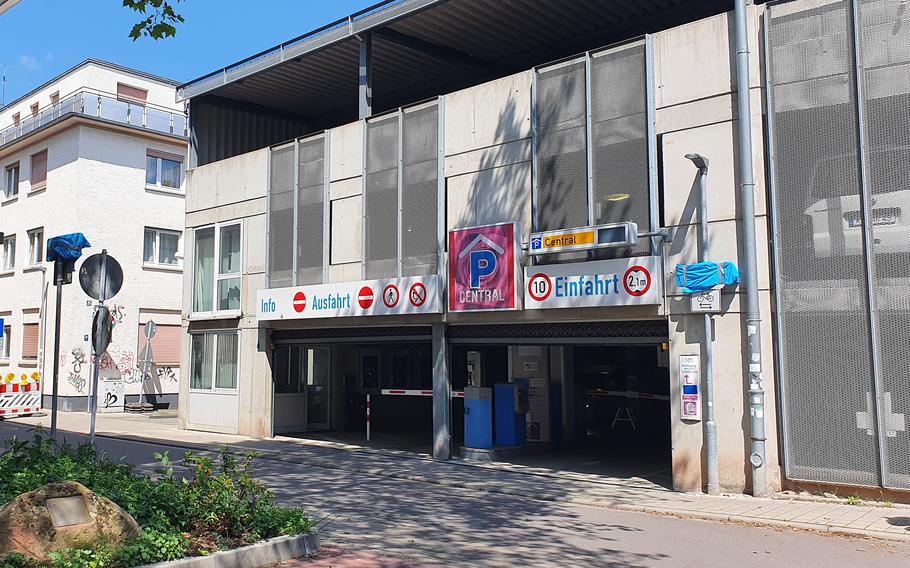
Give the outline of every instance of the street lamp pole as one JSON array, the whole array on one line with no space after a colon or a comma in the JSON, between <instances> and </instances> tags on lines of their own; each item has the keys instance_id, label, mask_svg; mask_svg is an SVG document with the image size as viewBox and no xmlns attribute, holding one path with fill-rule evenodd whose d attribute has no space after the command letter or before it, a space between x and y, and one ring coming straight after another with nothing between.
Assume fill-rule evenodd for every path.
<instances>
[{"instance_id":1,"label":"street lamp pole","mask_svg":"<svg viewBox=\"0 0 910 568\"><path fill-rule=\"evenodd\" d=\"M713 381L713 340L712 317L710 313L703 313L705 364L705 387L706 409L705 435L707 448L707 493L715 495L720 493L717 451L717 436L714 410ZM706 261L710 251L710 242L708 230L707 200L706 181L708 170L709 160L696 152L684 155L698 168L698 185L700 197L699 208L699 219L702 248L699 261Z\"/></svg>"}]
</instances>

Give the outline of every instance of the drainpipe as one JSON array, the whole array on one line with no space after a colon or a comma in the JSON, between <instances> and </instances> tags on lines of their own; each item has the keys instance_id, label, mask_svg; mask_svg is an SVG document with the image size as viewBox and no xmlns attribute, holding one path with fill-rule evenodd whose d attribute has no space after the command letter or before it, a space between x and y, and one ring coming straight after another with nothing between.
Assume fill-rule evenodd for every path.
<instances>
[{"instance_id":1,"label":"drainpipe","mask_svg":"<svg viewBox=\"0 0 910 568\"><path fill-rule=\"evenodd\" d=\"M713 495L720 494L717 451L717 434L714 407L713 374L713 339L712 318L710 313L703 313L703 327L705 354L705 363L704 368L706 407L705 440L707 447L707 493ZM710 250L710 244L708 228L706 177L708 173L709 160L696 152L684 155L698 168L698 185L700 197L699 216L702 247L700 261L707 261Z\"/></svg>"},{"instance_id":2,"label":"drainpipe","mask_svg":"<svg viewBox=\"0 0 910 568\"><path fill-rule=\"evenodd\" d=\"M758 297L757 264L752 146L749 79L749 59L747 13L747 6L753 3L748 0L734 0L736 84L737 96L737 128L739 147L740 197L742 212L742 235L744 264L741 268L745 290L746 312L746 340L748 347L748 392L750 412L750 430L751 444L749 461L752 467L752 492L756 497L768 494L767 475L765 461L764 392L762 381L761 338L761 321Z\"/></svg>"}]
</instances>

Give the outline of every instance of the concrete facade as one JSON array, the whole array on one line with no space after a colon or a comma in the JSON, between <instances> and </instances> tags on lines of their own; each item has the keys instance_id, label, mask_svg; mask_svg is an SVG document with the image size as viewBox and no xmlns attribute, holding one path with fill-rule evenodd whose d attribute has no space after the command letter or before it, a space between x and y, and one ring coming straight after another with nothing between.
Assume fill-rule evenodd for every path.
<instances>
[{"instance_id":1,"label":"concrete facade","mask_svg":"<svg viewBox=\"0 0 910 568\"><path fill-rule=\"evenodd\" d=\"M243 227L242 314L238 319L201 321L192 313L192 272L185 273L183 318L189 330L240 329L240 380L236 393L199 396L181 380L181 422L184 427L264 437L272 435L272 393L268 339L270 329L350 327L360 325L394 326L445 322L449 324L592 322L665 319L669 325L670 392L673 486L679 491L701 491L706 482L704 423L681 421L678 376L679 355L701 354L701 315L692 315L688 301L675 287L674 265L698 261L698 232L696 170L683 154L697 151L712 160L708 181L712 260L742 263L735 140L735 83L732 65L732 13L652 34L657 141L660 151L662 225L673 230L673 242L664 246L666 300L661 306L517 311L497 314L445 314L442 318L424 317L347 318L266 325L256 320L256 292L266 287L268 149L262 150L196 168L187 175L187 262L191 262L190 228L240 219ZM522 241L527 244L532 218L532 71L526 71L440 97L444 107L445 230L517 220L523 229ZM714 372L721 488L730 492L749 489L747 386L747 366L743 338L742 290L723 297L723 313L714 317ZM360 281L362 258L363 121L329 129L331 238L328 282ZM749 8L751 59L752 123L763 342L766 362L773 360L768 242L759 39L760 6ZM779 489L781 482L776 433L773 365L767 363L763 372L766 393L767 466L769 485ZM237 416L207 416L205 396L236 397L227 407ZM189 339L183 349L184 369L192 360Z\"/></svg>"},{"instance_id":2,"label":"concrete facade","mask_svg":"<svg viewBox=\"0 0 910 568\"><path fill-rule=\"evenodd\" d=\"M120 263L124 274L122 290L109 302L115 323L111 345L101 359L101 378L122 380L127 401L137 400L140 386L139 355L141 326L152 319L160 326L180 326L180 294L182 278L181 244L176 265L144 262L144 240L147 227L182 234L184 219L185 175L181 174L180 188L146 185L146 163L148 151L186 157L186 138L74 115L64 117L48 128L25 134L0 149L0 166L20 165L18 196L3 198L0 204L0 233L17 238L15 268L0 274L0 316L13 333L9 358L0 358L0 375L41 372L45 407L49 407L53 367L55 295L53 264L46 262L46 243L50 237L82 231L92 246L83 251L83 258L105 249ZM86 410L92 372L90 339L93 303L79 286L78 261L72 284L63 287L61 311L60 375L58 380L61 410ZM174 84L99 62L82 64L0 112L0 128L10 127L14 113L37 102L43 108L51 103L47 93L108 92L120 82L149 90L149 101L158 101L160 108L182 116L183 105L174 103ZM152 368L145 392L157 395L157 403L176 405L180 361L170 360ZM47 314L40 328L38 358L23 358L23 324L41 324L42 303ZM32 187L30 165L32 154L47 151L47 182L40 190ZM43 231L42 262L32 264L29 255L29 232L35 229Z\"/></svg>"}]
</instances>

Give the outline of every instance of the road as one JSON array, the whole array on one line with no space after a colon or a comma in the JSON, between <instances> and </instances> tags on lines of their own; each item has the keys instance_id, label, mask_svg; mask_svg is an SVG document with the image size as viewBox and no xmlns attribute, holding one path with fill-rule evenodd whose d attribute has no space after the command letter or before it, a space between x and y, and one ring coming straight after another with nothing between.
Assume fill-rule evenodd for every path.
<instances>
[{"instance_id":1,"label":"road","mask_svg":"<svg viewBox=\"0 0 910 568\"><path fill-rule=\"evenodd\" d=\"M706 567L797 566L801 568L886 567L906 565L910 556L910 544L678 518L561 503L366 474L354 468L314 467L286 460L260 458L256 476L274 490L280 502L309 509L321 522L321 538L324 543L401 559L414 564L481 567L515 566L602 567ZM122 458L151 472L154 451L169 450L171 457L180 457L185 449L163 444L99 437L99 447L116 459ZM25 432L22 427L0 422L0 439Z\"/></svg>"}]
</instances>

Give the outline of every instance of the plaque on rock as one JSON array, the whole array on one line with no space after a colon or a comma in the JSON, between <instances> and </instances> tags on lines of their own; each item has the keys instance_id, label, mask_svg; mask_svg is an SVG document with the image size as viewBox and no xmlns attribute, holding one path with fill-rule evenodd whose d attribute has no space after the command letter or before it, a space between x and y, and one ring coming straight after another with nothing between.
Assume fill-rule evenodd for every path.
<instances>
[{"instance_id":1,"label":"plaque on rock","mask_svg":"<svg viewBox=\"0 0 910 568\"><path fill-rule=\"evenodd\" d=\"M89 523L93 522L81 494L67 497L50 498L45 501L45 505L51 518L54 527L62 527Z\"/></svg>"}]
</instances>

